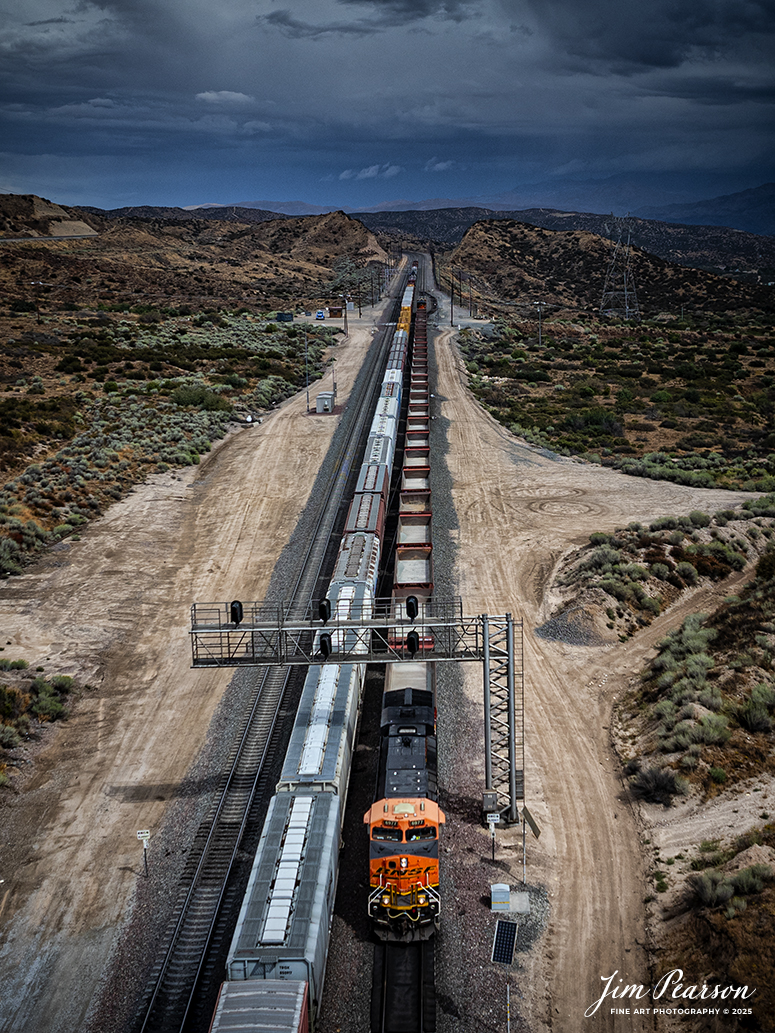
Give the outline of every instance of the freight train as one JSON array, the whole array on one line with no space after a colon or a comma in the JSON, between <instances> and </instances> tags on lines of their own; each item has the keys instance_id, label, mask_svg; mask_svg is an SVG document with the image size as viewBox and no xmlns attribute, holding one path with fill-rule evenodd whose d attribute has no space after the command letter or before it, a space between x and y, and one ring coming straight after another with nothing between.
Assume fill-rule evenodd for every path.
<instances>
[{"instance_id":1,"label":"freight train","mask_svg":"<svg viewBox=\"0 0 775 1033\"><path fill-rule=\"evenodd\" d=\"M432 663L413 661L387 665L380 724L381 742L376 800L364 817L370 835L370 887L368 909L376 935L383 940L404 942L431 938L438 926L441 907L439 888L439 833L445 817L438 805L437 778L435 667ZM403 460L393 583L393 607L401 617L411 620L422 617L431 605L433 587L430 488L430 423L426 312L425 301L418 301L409 382L406 448ZM410 630L404 648L414 657L431 644Z\"/></svg>"},{"instance_id":2,"label":"freight train","mask_svg":"<svg viewBox=\"0 0 775 1033\"><path fill-rule=\"evenodd\" d=\"M277 791L270 804L227 960L228 982L223 985L211 1031L227 1029L235 1011L260 1016L276 1006L267 1002L288 999L288 1030L312 1028L321 1002L337 880L339 844L364 676L364 664L322 663L309 668ZM409 381L407 449L400 487L401 509L393 591L394 606L409 620L428 605L432 593L428 453L429 422L424 303L422 309L422 342L409 371L408 346L414 309L417 269L414 263L405 288L362 464L322 611L333 631L318 631L316 642L322 660L346 647L350 654L367 652L366 631L337 631L337 618L371 617L374 608L405 382ZM429 934L438 923L438 832L444 818L436 799L434 678L431 665L415 662L388 665L382 715L382 742L378 799L365 817L370 835L370 892L368 907L377 935L390 939L412 939ZM427 645L410 631L406 647L412 656Z\"/></svg>"}]
</instances>

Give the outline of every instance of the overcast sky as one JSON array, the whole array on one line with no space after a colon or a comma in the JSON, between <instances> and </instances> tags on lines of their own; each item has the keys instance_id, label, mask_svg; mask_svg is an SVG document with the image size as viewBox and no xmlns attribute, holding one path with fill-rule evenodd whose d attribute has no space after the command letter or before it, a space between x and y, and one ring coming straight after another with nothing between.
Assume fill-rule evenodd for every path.
<instances>
[{"instance_id":1,"label":"overcast sky","mask_svg":"<svg viewBox=\"0 0 775 1033\"><path fill-rule=\"evenodd\" d=\"M775 0L187 0L0 0L0 192L36 193L61 203L118 206L293 199L355 207L397 199L453 198L496 194L525 184L602 178L625 173L665 174L706 196L705 183L740 190L775 178L773 87Z\"/></svg>"}]
</instances>

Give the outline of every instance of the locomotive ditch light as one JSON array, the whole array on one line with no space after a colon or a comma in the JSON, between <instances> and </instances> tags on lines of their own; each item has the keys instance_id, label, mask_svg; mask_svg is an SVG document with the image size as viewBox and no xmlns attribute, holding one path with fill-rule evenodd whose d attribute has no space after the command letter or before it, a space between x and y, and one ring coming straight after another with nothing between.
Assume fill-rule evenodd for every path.
<instances>
[{"instance_id":1,"label":"locomotive ditch light","mask_svg":"<svg viewBox=\"0 0 775 1033\"><path fill-rule=\"evenodd\" d=\"M411 595L406 598L406 613L408 618L413 621L417 618L419 611L419 603L416 596Z\"/></svg>"},{"instance_id":2,"label":"locomotive ditch light","mask_svg":"<svg viewBox=\"0 0 775 1033\"><path fill-rule=\"evenodd\" d=\"M420 643L419 634L413 630L407 635L406 642L406 647L409 654L413 657L420 650Z\"/></svg>"},{"instance_id":3,"label":"locomotive ditch light","mask_svg":"<svg viewBox=\"0 0 775 1033\"><path fill-rule=\"evenodd\" d=\"M325 624L330 620L332 609L331 602L327 597L319 602L318 607L318 614L321 621Z\"/></svg>"},{"instance_id":4,"label":"locomotive ditch light","mask_svg":"<svg viewBox=\"0 0 775 1033\"><path fill-rule=\"evenodd\" d=\"M328 633L321 634L319 644L320 652L325 660L332 654L332 636Z\"/></svg>"},{"instance_id":5,"label":"locomotive ditch light","mask_svg":"<svg viewBox=\"0 0 775 1033\"><path fill-rule=\"evenodd\" d=\"M243 605L239 600L231 601L230 608L230 620L235 626L239 626L243 619L244 614Z\"/></svg>"}]
</instances>

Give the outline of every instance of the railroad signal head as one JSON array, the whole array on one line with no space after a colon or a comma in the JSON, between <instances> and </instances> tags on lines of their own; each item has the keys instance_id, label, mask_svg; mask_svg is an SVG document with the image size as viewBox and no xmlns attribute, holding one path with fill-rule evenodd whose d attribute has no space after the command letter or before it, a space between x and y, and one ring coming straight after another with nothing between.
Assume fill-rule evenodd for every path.
<instances>
[{"instance_id":1,"label":"railroad signal head","mask_svg":"<svg viewBox=\"0 0 775 1033\"><path fill-rule=\"evenodd\" d=\"M328 633L324 633L320 635L319 646L320 652L325 660L332 654L332 636Z\"/></svg>"},{"instance_id":2,"label":"railroad signal head","mask_svg":"<svg viewBox=\"0 0 775 1033\"><path fill-rule=\"evenodd\" d=\"M231 601L230 608L230 621L237 626L243 621L243 605L239 600Z\"/></svg>"},{"instance_id":3,"label":"railroad signal head","mask_svg":"<svg viewBox=\"0 0 775 1033\"><path fill-rule=\"evenodd\" d=\"M418 632L413 630L408 633L406 640L406 646L407 650L412 657L419 651L420 645L420 640Z\"/></svg>"},{"instance_id":4,"label":"railroad signal head","mask_svg":"<svg viewBox=\"0 0 775 1033\"><path fill-rule=\"evenodd\" d=\"M417 597L413 595L409 595L406 599L405 605L408 618L413 621L417 618L419 611L419 603Z\"/></svg>"},{"instance_id":5,"label":"railroad signal head","mask_svg":"<svg viewBox=\"0 0 775 1033\"><path fill-rule=\"evenodd\" d=\"M318 612L320 620L325 624L330 620L332 609L330 600L327 597L326 599L320 600L318 606Z\"/></svg>"}]
</instances>

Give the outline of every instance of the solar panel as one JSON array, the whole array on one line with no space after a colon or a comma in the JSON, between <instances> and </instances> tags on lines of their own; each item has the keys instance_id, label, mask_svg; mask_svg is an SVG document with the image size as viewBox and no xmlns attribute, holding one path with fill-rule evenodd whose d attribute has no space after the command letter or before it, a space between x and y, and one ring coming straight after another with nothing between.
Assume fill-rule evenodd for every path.
<instances>
[{"instance_id":1,"label":"solar panel","mask_svg":"<svg viewBox=\"0 0 775 1033\"><path fill-rule=\"evenodd\" d=\"M496 926L491 961L508 965L512 965L518 927L517 923L498 919Z\"/></svg>"}]
</instances>

